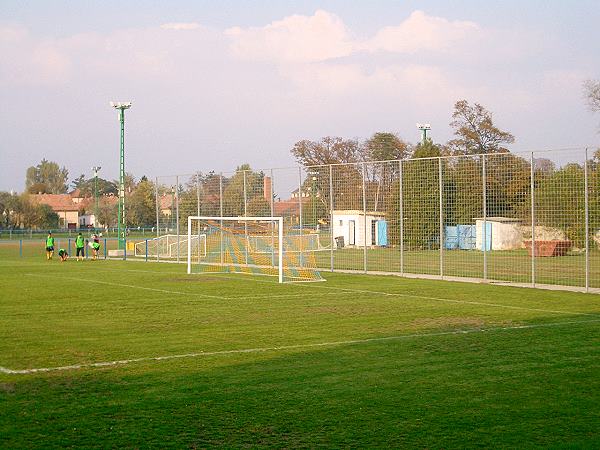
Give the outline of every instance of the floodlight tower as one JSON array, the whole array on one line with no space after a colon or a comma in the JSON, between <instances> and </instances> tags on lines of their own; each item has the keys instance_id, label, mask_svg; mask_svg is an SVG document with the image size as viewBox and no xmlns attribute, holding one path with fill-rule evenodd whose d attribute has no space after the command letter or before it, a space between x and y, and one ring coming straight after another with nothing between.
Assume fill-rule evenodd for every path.
<instances>
[{"instance_id":1,"label":"floodlight tower","mask_svg":"<svg viewBox=\"0 0 600 450\"><path fill-rule=\"evenodd\" d=\"M431 127L429 123L423 124L417 123L416 125L419 130L421 130L421 144L425 144L427 140L427 131L431 129Z\"/></svg>"},{"instance_id":2,"label":"floodlight tower","mask_svg":"<svg viewBox=\"0 0 600 450\"><path fill-rule=\"evenodd\" d=\"M126 222L125 219L125 177L124 140L125 110L131 107L131 102L110 102L110 105L119 111L120 129L120 164L119 187L118 218L118 231L119 249L124 249L125 245Z\"/></svg>"},{"instance_id":3,"label":"floodlight tower","mask_svg":"<svg viewBox=\"0 0 600 450\"><path fill-rule=\"evenodd\" d=\"M98 174L101 168L100 166L95 166L91 168L91 169L94 175L94 187L95 205L95 209L94 213L95 217L94 224L94 228L97 228L98 220L98 211L99 207L98 196Z\"/></svg>"}]
</instances>

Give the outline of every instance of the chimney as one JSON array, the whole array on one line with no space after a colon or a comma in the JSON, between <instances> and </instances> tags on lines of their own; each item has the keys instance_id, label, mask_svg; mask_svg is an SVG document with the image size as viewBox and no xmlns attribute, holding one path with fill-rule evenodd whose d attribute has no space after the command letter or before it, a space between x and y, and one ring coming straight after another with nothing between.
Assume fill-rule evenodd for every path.
<instances>
[{"instance_id":1,"label":"chimney","mask_svg":"<svg viewBox=\"0 0 600 450\"><path fill-rule=\"evenodd\" d=\"M263 195L265 199L269 202L271 201L272 197L272 182L271 177L267 176L264 176L263 181Z\"/></svg>"}]
</instances>

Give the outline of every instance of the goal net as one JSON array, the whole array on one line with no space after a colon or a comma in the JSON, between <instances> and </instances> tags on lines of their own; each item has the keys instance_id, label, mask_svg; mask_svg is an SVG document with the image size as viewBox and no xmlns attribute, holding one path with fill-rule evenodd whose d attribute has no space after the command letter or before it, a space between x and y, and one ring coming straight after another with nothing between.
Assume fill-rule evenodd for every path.
<instances>
[{"instance_id":1,"label":"goal net","mask_svg":"<svg viewBox=\"0 0 600 450\"><path fill-rule=\"evenodd\" d=\"M330 250L330 245L322 245L319 233L300 233L296 230L296 234L286 234L285 237L289 245L288 251L298 251L296 252L308 251L312 252ZM253 236L249 236L249 244L252 250L258 253L263 252L270 252L270 250L272 245L270 236L255 235Z\"/></svg>"},{"instance_id":2,"label":"goal net","mask_svg":"<svg viewBox=\"0 0 600 450\"><path fill-rule=\"evenodd\" d=\"M187 251L188 273L240 273L278 277L279 282L292 281L318 281L323 279L316 269L315 248L305 247L306 242L294 235L286 234L282 217L203 217L189 216L188 221L188 229L187 242L189 247L193 246L193 236L205 236L206 248L204 253Z\"/></svg>"},{"instance_id":3,"label":"goal net","mask_svg":"<svg viewBox=\"0 0 600 450\"><path fill-rule=\"evenodd\" d=\"M206 235L200 234L192 235L191 237L173 234L169 234L135 243L135 256L144 257L158 257L162 259L173 259L180 258L186 260L189 250L193 256L206 256ZM188 247L188 241L190 244Z\"/></svg>"}]
</instances>

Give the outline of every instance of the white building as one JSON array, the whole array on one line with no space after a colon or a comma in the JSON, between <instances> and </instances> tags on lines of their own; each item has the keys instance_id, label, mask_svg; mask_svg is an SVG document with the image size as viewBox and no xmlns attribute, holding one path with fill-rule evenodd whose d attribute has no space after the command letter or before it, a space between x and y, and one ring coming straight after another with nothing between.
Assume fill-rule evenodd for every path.
<instances>
[{"instance_id":1,"label":"white building","mask_svg":"<svg viewBox=\"0 0 600 450\"><path fill-rule=\"evenodd\" d=\"M333 234L337 247L339 242L343 237L344 246L354 246L358 247L369 246L383 246L387 245L387 224L385 220L385 213L377 212L365 212L358 210L337 210L332 212L332 226ZM365 221L367 231L365 236Z\"/></svg>"},{"instance_id":2,"label":"white building","mask_svg":"<svg viewBox=\"0 0 600 450\"><path fill-rule=\"evenodd\" d=\"M486 221L485 246L486 250L511 250L523 248L523 236L520 225L522 221L519 219L503 217L488 217ZM483 218L475 218L476 224L476 249L484 251L484 222Z\"/></svg>"},{"instance_id":3,"label":"white building","mask_svg":"<svg viewBox=\"0 0 600 450\"><path fill-rule=\"evenodd\" d=\"M85 214L79 216L79 227L82 228L95 227L97 226L96 221L95 215L93 214Z\"/></svg>"}]
</instances>

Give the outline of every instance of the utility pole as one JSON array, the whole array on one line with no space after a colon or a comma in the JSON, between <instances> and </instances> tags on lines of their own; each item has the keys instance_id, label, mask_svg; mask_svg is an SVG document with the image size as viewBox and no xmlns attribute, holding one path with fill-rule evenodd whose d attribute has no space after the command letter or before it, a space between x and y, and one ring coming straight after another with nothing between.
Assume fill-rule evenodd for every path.
<instances>
[{"instance_id":1,"label":"utility pole","mask_svg":"<svg viewBox=\"0 0 600 450\"><path fill-rule=\"evenodd\" d=\"M120 129L120 160L119 183L118 221L118 231L119 249L124 249L125 247L126 219L125 221L125 169L124 146L124 140L125 110L131 107L131 102L111 102L110 105L119 111Z\"/></svg>"}]
</instances>

